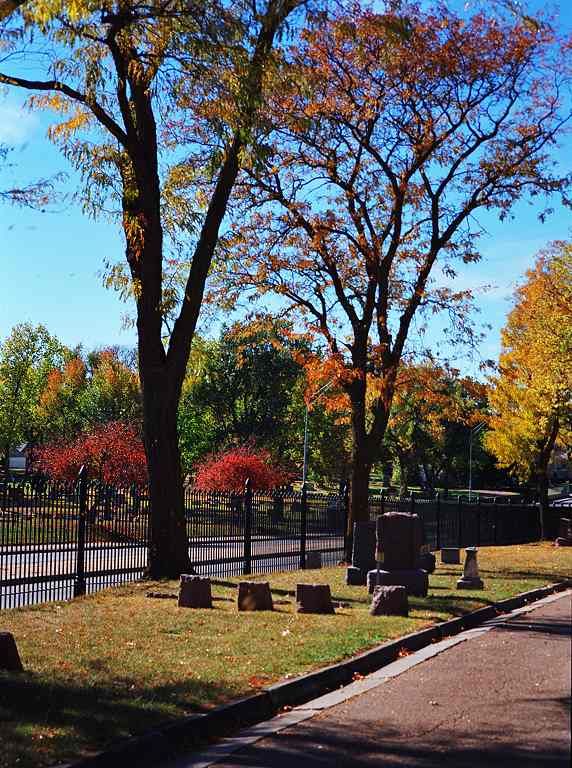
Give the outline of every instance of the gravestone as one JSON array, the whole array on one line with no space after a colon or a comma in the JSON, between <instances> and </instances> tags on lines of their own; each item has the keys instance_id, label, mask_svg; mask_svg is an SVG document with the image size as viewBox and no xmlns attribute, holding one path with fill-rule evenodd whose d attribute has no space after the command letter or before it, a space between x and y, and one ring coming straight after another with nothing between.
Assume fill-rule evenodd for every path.
<instances>
[{"instance_id":1,"label":"gravestone","mask_svg":"<svg viewBox=\"0 0 572 768\"><path fill-rule=\"evenodd\" d=\"M254 582L245 581L239 582L238 601L238 611L258 611L273 610L273 605L269 582Z\"/></svg>"},{"instance_id":2,"label":"gravestone","mask_svg":"<svg viewBox=\"0 0 572 768\"><path fill-rule=\"evenodd\" d=\"M458 589L483 589L484 585L479 575L477 556L478 549L475 547L467 547L465 551L466 553L466 557L464 567L463 576L458 580L456 585Z\"/></svg>"},{"instance_id":3,"label":"gravestone","mask_svg":"<svg viewBox=\"0 0 572 768\"><path fill-rule=\"evenodd\" d=\"M447 548L441 548L441 562L444 564L460 564L460 548L456 547L451 547Z\"/></svg>"},{"instance_id":4,"label":"gravestone","mask_svg":"<svg viewBox=\"0 0 572 768\"><path fill-rule=\"evenodd\" d=\"M368 592L373 593L375 586L386 586L401 585L405 587L408 593L420 596L426 596L428 591L428 573L419 567L419 561L422 538L422 522L417 515L391 512L378 517L376 523L377 542L376 557L378 568L370 570L367 575Z\"/></svg>"},{"instance_id":5,"label":"gravestone","mask_svg":"<svg viewBox=\"0 0 572 768\"><path fill-rule=\"evenodd\" d=\"M304 613L334 614L335 613L331 598L330 586L326 584L297 584L296 593L297 613Z\"/></svg>"},{"instance_id":6,"label":"gravestone","mask_svg":"<svg viewBox=\"0 0 572 768\"><path fill-rule=\"evenodd\" d=\"M377 570L375 569L368 572L367 579L368 593L373 594L376 586L402 586L406 588L408 594L423 597L427 596L429 583L428 578L428 573L422 569L395 570L389 571L383 569Z\"/></svg>"},{"instance_id":7,"label":"gravestone","mask_svg":"<svg viewBox=\"0 0 572 768\"><path fill-rule=\"evenodd\" d=\"M559 523L559 535L555 542L556 546L572 546L572 520L567 518L561 517Z\"/></svg>"},{"instance_id":8,"label":"gravestone","mask_svg":"<svg viewBox=\"0 0 572 768\"><path fill-rule=\"evenodd\" d=\"M370 611L371 616L388 615L397 615L408 616L409 608L407 590L403 585L394 585L392 586L378 586L374 589Z\"/></svg>"},{"instance_id":9,"label":"gravestone","mask_svg":"<svg viewBox=\"0 0 572 768\"><path fill-rule=\"evenodd\" d=\"M346 581L347 585L365 585L367 582L367 574L369 570L375 566L376 523L373 521L363 521L354 523L353 532L352 565L347 568Z\"/></svg>"},{"instance_id":10,"label":"gravestone","mask_svg":"<svg viewBox=\"0 0 572 768\"><path fill-rule=\"evenodd\" d=\"M306 551L305 569L322 569L322 552L315 550Z\"/></svg>"},{"instance_id":11,"label":"gravestone","mask_svg":"<svg viewBox=\"0 0 572 768\"><path fill-rule=\"evenodd\" d=\"M204 577L186 574L181 574L178 601L178 606L185 608L212 608L212 603L211 582L209 577Z\"/></svg>"},{"instance_id":12,"label":"gravestone","mask_svg":"<svg viewBox=\"0 0 572 768\"><path fill-rule=\"evenodd\" d=\"M434 554L429 551L421 551L418 562L418 567L424 570L428 573L433 573L435 569L436 565L436 558Z\"/></svg>"},{"instance_id":13,"label":"gravestone","mask_svg":"<svg viewBox=\"0 0 572 768\"><path fill-rule=\"evenodd\" d=\"M23 666L19 654L15 640L12 634L8 632L0 632L0 670L12 672L19 672L23 671Z\"/></svg>"}]
</instances>

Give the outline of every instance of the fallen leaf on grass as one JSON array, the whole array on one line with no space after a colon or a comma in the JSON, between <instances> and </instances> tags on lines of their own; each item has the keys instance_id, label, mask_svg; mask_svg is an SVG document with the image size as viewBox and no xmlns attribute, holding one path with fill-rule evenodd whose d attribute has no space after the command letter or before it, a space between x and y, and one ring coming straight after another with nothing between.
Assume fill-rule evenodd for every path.
<instances>
[{"instance_id":1,"label":"fallen leaf on grass","mask_svg":"<svg viewBox=\"0 0 572 768\"><path fill-rule=\"evenodd\" d=\"M270 679L268 676L261 675L261 676L254 675L249 678L249 686L255 688L263 687Z\"/></svg>"}]
</instances>

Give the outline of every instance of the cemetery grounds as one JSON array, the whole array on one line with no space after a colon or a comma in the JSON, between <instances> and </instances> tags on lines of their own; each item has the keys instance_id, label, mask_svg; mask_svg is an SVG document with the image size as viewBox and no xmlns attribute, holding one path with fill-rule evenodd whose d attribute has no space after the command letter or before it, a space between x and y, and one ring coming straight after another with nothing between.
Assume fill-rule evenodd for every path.
<instances>
[{"instance_id":1,"label":"cemetery grounds","mask_svg":"<svg viewBox=\"0 0 572 768\"><path fill-rule=\"evenodd\" d=\"M237 578L213 581L214 608L208 611L177 608L178 582L142 582L121 586L64 603L51 603L0 612L0 630L14 633L26 672L20 673L0 672L0 767L39 768L90 755L118 741L253 692L265 685L325 666L376 645L533 588L572 577L572 550L546 543L480 548L479 564L485 590L460 592L454 588L463 566L439 564L431 578L428 598L410 597L410 617L370 617L367 587L345 585L345 567L282 573L248 578L270 581L274 602L274 612L236 612ZM336 615L305 615L294 612L296 583L329 583L336 610ZM168 595L159 599L146 596L150 592Z\"/></svg>"}]
</instances>

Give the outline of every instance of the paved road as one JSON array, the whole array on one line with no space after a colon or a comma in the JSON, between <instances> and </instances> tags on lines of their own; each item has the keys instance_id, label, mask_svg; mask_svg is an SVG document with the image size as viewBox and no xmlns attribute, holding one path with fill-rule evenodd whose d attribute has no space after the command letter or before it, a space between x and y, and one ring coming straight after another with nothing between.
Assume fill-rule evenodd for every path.
<instances>
[{"instance_id":1,"label":"paved road","mask_svg":"<svg viewBox=\"0 0 572 768\"><path fill-rule=\"evenodd\" d=\"M323 768L327 766L359 768L441 768L445 765L455 768L570 768L571 616L572 592L492 629L465 633L465 640L390 679L379 678L379 683L367 692L322 711L308 712L309 718L215 763L196 757L176 760L168 768L185 768L214 764L222 768ZM320 700L305 705L307 711L320 704ZM353 686L367 684L368 678ZM284 718L297 715L295 710Z\"/></svg>"}]
</instances>

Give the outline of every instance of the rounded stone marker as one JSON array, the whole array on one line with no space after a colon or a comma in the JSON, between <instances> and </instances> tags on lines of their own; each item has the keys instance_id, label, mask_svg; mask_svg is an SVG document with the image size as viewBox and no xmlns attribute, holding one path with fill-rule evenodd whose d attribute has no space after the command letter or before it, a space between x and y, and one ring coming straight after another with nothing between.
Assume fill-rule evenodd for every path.
<instances>
[{"instance_id":1,"label":"rounded stone marker","mask_svg":"<svg viewBox=\"0 0 572 768\"><path fill-rule=\"evenodd\" d=\"M244 581L239 583L238 600L238 611L258 611L273 610L273 603L270 589L269 582L252 582Z\"/></svg>"},{"instance_id":2,"label":"rounded stone marker","mask_svg":"<svg viewBox=\"0 0 572 768\"><path fill-rule=\"evenodd\" d=\"M210 578L186 574L181 574L178 601L178 606L186 608L212 608L212 598Z\"/></svg>"},{"instance_id":3,"label":"rounded stone marker","mask_svg":"<svg viewBox=\"0 0 572 768\"><path fill-rule=\"evenodd\" d=\"M23 671L23 666L19 654L15 640L12 634L8 632L0 632L0 669L11 672L19 672Z\"/></svg>"},{"instance_id":4,"label":"rounded stone marker","mask_svg":"<svg viewBox=\"0 0 572 768\"><path fill-rule=\"evenodd\" d=\"M335 613L331 598L330 586L326 584L297 584L296 593L297 613L304 613L333 614Z\"/></svg>"},{"instance_id":5,"label":"rounded stone marker","mask_svg":"<svg viewBox=\"0 0 572 768\"><path fill-rule=\"evenodd\" d=\"M394 585L392 586L379 586L374 589L370 611L371 616L390 615L395 615L408 616L409 611L407 590L404 586Z\"/></svg>"}]
</instances>

